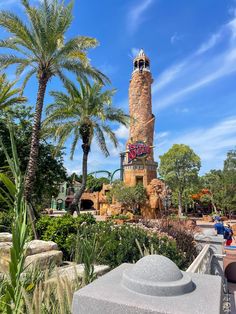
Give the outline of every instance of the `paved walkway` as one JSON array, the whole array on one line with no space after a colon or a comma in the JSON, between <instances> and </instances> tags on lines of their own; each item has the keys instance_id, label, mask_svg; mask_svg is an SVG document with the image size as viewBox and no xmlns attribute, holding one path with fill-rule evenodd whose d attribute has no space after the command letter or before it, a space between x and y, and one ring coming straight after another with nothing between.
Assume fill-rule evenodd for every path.
<instances>
[{"instance_id":1,"label":"paved walkway","mask_svg":"<svg viewBox=\"0 0 236 314\"><path fill-rule=\"evenodd\" d=\"M236 314L236 284L234 283L232 283L228 282L228 288L230 295L231 310L231 314Z\"/></svg>"}]
</instances>

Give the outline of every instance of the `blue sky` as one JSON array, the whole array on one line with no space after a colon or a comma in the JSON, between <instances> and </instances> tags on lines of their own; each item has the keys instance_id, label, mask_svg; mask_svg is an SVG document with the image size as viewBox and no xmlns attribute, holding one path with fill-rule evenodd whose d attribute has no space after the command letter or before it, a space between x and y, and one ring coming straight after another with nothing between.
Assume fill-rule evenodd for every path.
<instances>
[{"instance_id":1,"label":"blue sky","mask_svg":"<svg viewBox=\"0 0 236 314\"><path fill-rule=\"evenodd\" d=\"M101 45L89 53L92 64L110 77L113 87L118 88L113 104L128 111L128 89L132 68L132 59L139 49L143 47L151 62L151 70L154 78L153 89L153 111L156 117L155 132L155 156L156 160L175 143L183 143L189 145L201 157L202 163L201 174L213 168L222 168L226 152L236 146L236 2L232 0L200 0L196 1L182 0L112 0L95 1L89 0L75 0L74 13L74 20L70 31L66 36L87 35L97 38ZM120 141L119 149L110 148L111 157L106 158L100 153L97 144L93 143L89 161L89 172L102 169L113 170L119 167L119 152L123 150L129 133L125 128L114 125L114 129ZM81 150L78 146L73 162L65 155L65 164L69 172L81 172ZM0 0L0 8L10 9L22 14L19 4L21 0ZM26 88L26 95L29 99L34 105L37 85L34 79ZM54 79L51 83L48 90L62 88L58 81ZM45 104L50 102L48 95ZM66 152L70 144L68 140Z\"/></svg>"}]
</instances>

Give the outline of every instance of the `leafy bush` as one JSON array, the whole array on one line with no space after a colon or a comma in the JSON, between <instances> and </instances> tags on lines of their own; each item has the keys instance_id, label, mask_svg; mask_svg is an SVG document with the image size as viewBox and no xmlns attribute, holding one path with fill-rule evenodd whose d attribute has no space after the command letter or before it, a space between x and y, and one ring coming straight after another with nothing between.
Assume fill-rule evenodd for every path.
<instances>
[{"instance_id":1,"label":"leafy bush","mask_svg":"<svg viewBox=\"0 0 236 314\"><path fill-rule=\"evenodd\" d=\"M79 240L83 241L84 236L88 239L93 239L95 235L99 246L101 248L100 253L97 257L96 263L109 265L113 268L125 262L130 263L136 262L141 256L139 249L136 243L137 240L141 246L149 248L153 247L155 253L164 255L175 261L178 265L182 263L181 256L178 252L175 241L170 240L166 237L157 237L157 235L150 235L145 231L134 225L129 225L115 226L113 223L101 222L91 226L84 225L78 233ZM73 239L66 239L70 243L70 247L73 247Z\"/></svg>"},{"instance_id":2,"label":"leafy bush","mask_svg":"<svg viewBox=\"0 0 236 314\"><path fill-rule=\"evenodd\" d=\"M113 197L126 208L130 210L131 211L138 211L141 205L145 204L147 197L146 190L143 185L139 184L133 187L125 186L123 182L119 181L116 181L113 185L108 198L108 203L110 199L110 197Z\"/></svg>"},{"instance_id":3,"label":"leafy bush","mask_svg":"<svg viewBox=\"0 0 236 314\"><path fill-rule=\"evenodd\" d=\"M67 247L66 240L69 235L72 235L75 241L78 228L83 223L90 225L95 223L96 221L93 215L89 213L83 214L76 218L75 218L70 215L65 215L61 217L55 217L53 218L48 216L44 216L39 219L36 225L36 229L41 239L46 241L50 240L56 242L63 253L65 259L70 259L70 248Z\"/></svg>"},{"instance_id":4,"label":"leafy bush","mask_svg":"<svg viewBox=\"0 0 236 314\"><path fill-rule=\"evenodd\" d=\"M66 216L58 218L42 217L37 224L37 230L43 240L50 240L55 241L63 252L65 259L77 260L78 255L81 255L81 242L87 242L86 246L94 246L93 242L96 238L96 248L97 252L94 263L110 265L113 268L125 262L132 263L141 258L141 254L136 242L138 241L141 247L149 249L152 247L155 253L165 255L174 261L178 265L183 264L181 252L177 249L175 241L165 236L159 237L155 234L150 234L146 231L134 225L128 225L116 226L111 222L106 222L92 223L95 222L86 215L81 215L80 217L74 218L70 216Z\"/></svg>"},{"instance_id":5,"label":"leafy bush","mask_svg":"<svg viewBox=\"0 0 236 314\"><path fill-rule=\"evenodd\" d=\"M177 220L163 219L156 222L142 222L146 227L153 228L157 232L163 232L175 239L178 252L180 252L182 256L182 260L179 266L182 269L186 269L193 261L197 255L197 251L194 238L194 231L196 227L195 223L187 220Z\"/></svg>"},{"instance_id":6,"label":"leafy bush","mask_svg":"<svg viewBox=\"0 0 236 314\"><path fill-rule=\"evenodd\" d=\"M11 230L13 218L14 215L12 211L6 211L8 212L3 211L1 212L0 213L0 232L11 232Z\"/></svg>"},{"instance_id":7,"label":"leafy bush","mask_svg":"<svg viewBox=\"0 0 236 314\"><path fill-rule=\"evenodd\" d=\"M129 219L129 216L121 214L116 214L118 215L114 215L110 218L114 219L118 219L125 220Z\"/></svg>"}]
</instances>

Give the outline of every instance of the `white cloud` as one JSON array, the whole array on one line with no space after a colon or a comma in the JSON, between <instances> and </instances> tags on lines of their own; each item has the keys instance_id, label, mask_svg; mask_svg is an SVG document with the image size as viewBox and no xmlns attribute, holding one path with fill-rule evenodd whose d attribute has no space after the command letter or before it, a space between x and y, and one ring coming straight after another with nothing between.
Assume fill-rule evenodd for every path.
<instances>
[{"instance_id":1,"label":"white cloud","mask_svg":"<svg viewBox=\"0 0 236 314\"><path fill-rule=\"evenodd\" d=\"M214 34L204 43L192 54L180 62L166 69L155 81L153 88L153 108L159 111L173 104L176 104L194 92L207 86L214 83L215 81L236 73L236 17L234 16L229 22L221 27L219 31ZM208 51L221 42L223 43L223 53L222 49L208 56Z\"/></svg>"},{"instance_id":2,"label":"white cloud","mask_svg":"<svg viewBox=\"0 0 236 314\"><path fill-rule=\"evenodd\" d=\"M160 139L166 137L170 134L168 131L164 131L164 132L157 133L156 136L159 140Z\"/></svg>"},{"instance_id":3,"label":"white cloud","mask_svg":"<svg viewBox=\"0 0 236 314\"><path fill-rule=\"evenodd\" d=\"M219 42L222 37L222 33L221 29L218 33L212 34L212 35L209 39L209 40L203 43L198 50L197 49L196 55L199 55L204 53L212 48Z\"/></svg>"},{"instance_id":4,"label":"white cloud","mask_svg":"<svg viewBox=\"0 0 236 314\"><path fill-rule=\"evenodd\" d=\"M175 34L171 36L170 41L172 45L173 45L180 40L181 40L182 36L181 36L176 33Z\"/></svg>"},{"instance_id":5,"label":"white cloud","mask_svg":"<svg viewBox=\"0 0 236 314\"><path fill-rule=\"evenodd\" d=\"M117 138L119 139L123 139L127 140L129 136L129 129L123 125L120 125L118 129L114 131Z\"/></svg>"},{"instance_id":6,"label":"white cloud","mask_svg":"<svg viewBox=\"0 0 236 314\"><path fill-rule=\"evenodd\" d=\"M137 29L144 20L145 19L144 16L145 11L147 11L150 6L154 3L154 0L139 0L138 4L137 5L137 0L135 0L135 5L133 6L128 14L127 20L128 26L129 31L133 33L133 32L137 30Z\"/></svg>"},{"instance_id":7,"label":"white cloud","mask_svg":"<svg viewBox=\"0 0 236 314\"><path fill-rule=\"evenodd\" d=\"M155 156L160 155L164 153L175 143L180 144L185 144L190 146L201 158L203 167L202 171L204 172L214 168L221 168L223 165L223 161L225 158L227 151L235 147L236 145L236 116L232 116L220 121L216 124L211 126L208 128L200 128L193 130L187 130L181 135L174 137L173 138L173 134L168 134L164 141L159 140L156 147Z\"/></svg>"},{"instance_id":8,"label":"white cloud","mask_svg":"<svg viewBox=\"0 0 236 314\"><path fill-rule=\"evenodd\" d=\"M164 87L174 80L182 70L187 63L186 64L186 61L183 62L172 66L166 70L162 73L160 75L157 80L157 82L153 84L152 90L153 94L154 94L159 91Z\"/></svg>"}]
</instances>

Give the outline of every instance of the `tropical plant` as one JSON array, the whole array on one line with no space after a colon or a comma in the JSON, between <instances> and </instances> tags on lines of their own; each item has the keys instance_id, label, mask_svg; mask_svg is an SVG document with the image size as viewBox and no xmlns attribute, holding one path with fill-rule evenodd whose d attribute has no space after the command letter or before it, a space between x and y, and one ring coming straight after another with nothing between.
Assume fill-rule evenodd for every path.
<instances>
[{"instance_id":1,"label":"tropical plant","mask_svg":"<svg viewBox=\"0 0 236 314\"><path fill-rule=\"evenodd\" d=\"M79 90L73 83L66 85L67 93L54 91L50 93L54 98L54 103L47 107L47 117L44 123L45 133L51 136L58 140L58 149L61 149L68 138L72 136L73 138L70 155L71 159L72 159L79 140L83 141L82 142L83 157L82 164L82 182L81 187L75 194L72 204L72 209L76 208L86 187L87 175L87 163L92 141L95 138L102 152L107 156L109 155L105 134L113 144L117 147L118 142L115 134L112 130L108 122L117 122L126 125L128 124L127 115L120 109L116 109L111 106L112 100L115 90L108 90L102 91L103 86L97 82L92 85L88 82L84 84L79 78L77 80L80 86Z\"/></svg>"},{"instance_id":2,"label":"tropical plant","mask_svg":"<svg viewBox=\"0 0 236 314\"><path fill-rule=\"evenodd\" d=\"M56 242L63 253L63 257L68 261L71 257L71 248L68 244L66 240L70 235L76 238L77 231L80 226L84 223L88 225L95 224L96 220L92 214L88 213L89 214L82 214L75 218L70 215L65 215L62 217L56 217L52 219L48 216L43 216L37 221L36 225L36 229L39 236L42 240L50 240Z\"/></svg>"},{"instance_id":3,"label":"tropical plant","mask_svg":"<svg viewBox=\"0 0 236 314\"><path fill-rule=\"evenodd\" d=\"M140 225L132 225L128 224L120 225L116 225L111 222L88 223L76 224L74 221L73 229L67 225L67 228L62 228L62 224L59 223L60 218L56 217L52 220L41 217L37 223L37 229L42 239L55 241L63 252L63 256L77 262L87 263L86 274L88 280L93 277L93 264L108 265L113 268L125 262L132 263L141 257L138 246L136 244L136 240L140 243L141 247L145 247L151 251L152 249L159 254L165 255L175 262L179 267L188 266L190 258L192 262L192 256L186 255L185 251L193 251L194 244L189 236L186 241L179 244L180 248L176 246L176 242L174 238L169 238L165 233L159 233L157 229L153 232L145 227L141 229ZM57 232L59 237L54 236ZM59 228L61 228L61 232L59 234ZM85 253L86 247L88 249Z\"/></svg>"},{"instance_id":4,"label":"tropical plant","mask_svg":"<svg viewBox=\"0 0 236 314\"><path fill-rule=\"evenodd\" d=\"M2 283L2 288L0 302L4 312L18 314L16 313L21 313L22 301L22 285L21 276L24 270L25 252L26 248L25 246L28 234L27 217L27 204L24 197L24 180L20 170L18 158L13 133L13 129L10 125L10 132L12 156L9 155L7 150L3 143L2 139L0 137L0 145L5 154L14 179L14 182L9 179L4 173L0 173L0 179L5 188L0 191L1 199L5 201L10 207L11 205L14 215L12 225L12 246L10 251L9 274Z\"/></svg>"},{"instance_id":5,"label":"tropical plant","mask_svg":"<svg viewBox=\"0 0 236 314\"><path fill-rule=\"evenodd\" d=\"M32 76L36 75L38 82L38 89L34 119L34 123L31 140L30 154L25 182L25 195L27 200L29 200L33 186L37 164L39 146L41 119L46 90L48 83L52 77L56 76L63 82L69 81L63 72L69 71L86 80L89 75L101 81L106 80L105 76L95 69L90 66L86 53L89 48L93 48L97 45L97 41L92 38L80 36L65 41L65 35L71 24L72 20L72 1L68 5L64 5L64 1L50 0L39 1L37 6L30 5L29 0L20 0L25 11L25 15L23 19L8 11L0 11L0 26L6 30L10 35L9 37L0 41L0 47L13 50L16 54L2 54L0 57L0 68L4 69L12 65L17 65L15 74L20 75L26 73L23 84L23 89Z\"/></svg>"},{"instance_id":6,"label":"tropical plant","mask_svg":"<svg viewBox=\"0 0 236 314\"><path fill-rule=\"evenodd\" d=\"M193 150L189 146L182 144L174 144L167 152L160 157L160 165L159 170L160 174L174 192L175 190L178 194L178 202L179 216L181 216L183 211L182 203L182 199L185 189L191 185L198 180L198 173L200 169L201 163L199 156L195 154Z\"/></svg>"},{"instance_id":7,"label":"tropical plant","mask_svg":"<svg viewBox=\"0 0 236 314\"><path fill-rule=\"evenodd\" d=\"M27 99L19 94L21 93L21 89L19 88L13 88L16 82L15 81L10 83L6 78L6 74L1 74L0 77L0 110L6 109L8 108L9 110L11 106L14 105L25 103Z\"/></svg>"},{"instance_id":8,"label":"tropical plant","mask_svg":"<svg viewBox=\"0 0 236 314\"><path fill-rule=\"evenodd\" d=\"M86 186L86 190L93 192L100 191L102 190L103 184L109 184L110 182L110 180L108 178L104 177L97 178L92 175L88 175L87 178Z\"/></svg>"},{"instance_id":9,"label":"tropical plant","mask_svg":"<svg viewBox=\"0 0 236 314\"><path fill-rule=\"evenodd\" d=\"M113 185L111 191L110 190L110 195L115 198L115 200L122 204L125 209L136 213L140 208L147 200L147 194L145 189L142 184L137 184L137 185L133 187L129 187L125 186L123 182L119 181L116 181Z\"/></svg>"},{"instance_id":10,"label":"tropical plant","mask_svg":"<svg viewBox=\"0 0 236 314\"><path fill-rule=\"evenodd\" d=\"M46 142L48 141L42 140L39 145L39 152L36 175L37 179L37 185L34 185L31 195L31 201L35 209L37 209L36 214L43 208L46 208L50 206L52 196L58 195L60 183L66 180L66 170L63 165L63 158L61 150L57 155L54 154L55 146ZM21 105L22 106L15 106L11 109L12 125L14 129L15 140L21 172L24 173L26 172L30 149L29 139L32 133L32 114L29 108ZM7 125L7 120L6 113L0 111L0 135L8 152L11 153L11 148L9 131ZM1 167L7 167L8 165L4 152L0 150L0 163ZM0 199L0 210L8 210L8 206L2 204ZM0 216L0 226L1 224L1 214Z\"/></svg>"}]
</instances>

